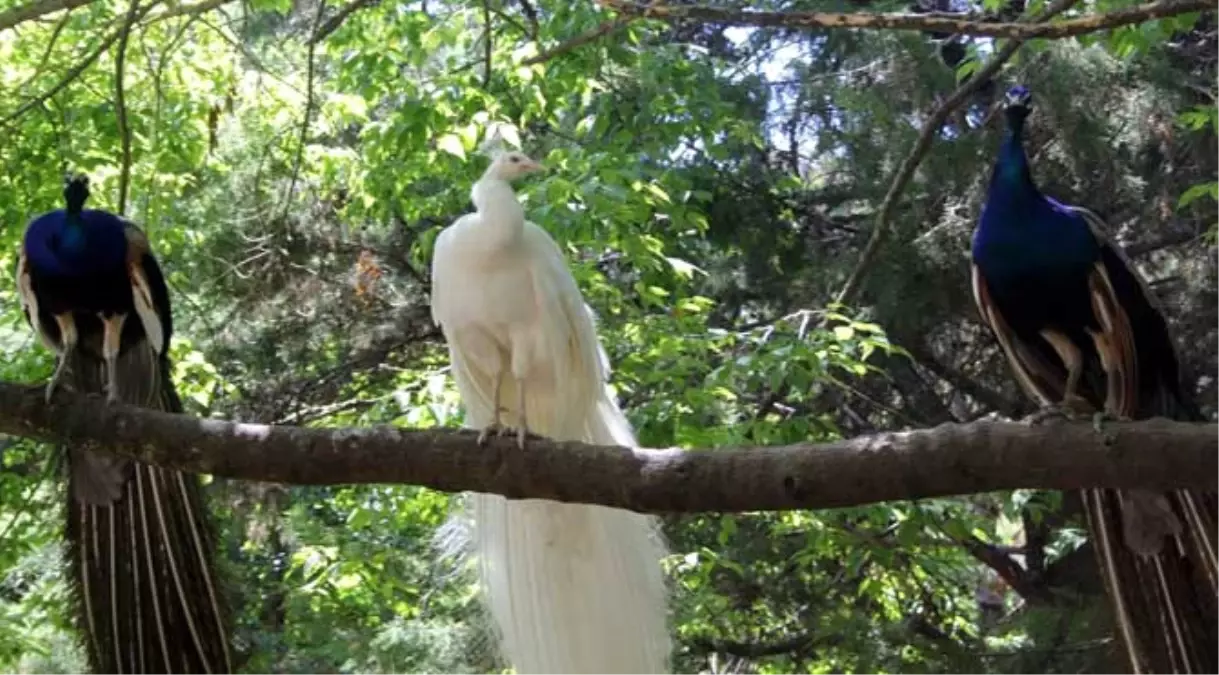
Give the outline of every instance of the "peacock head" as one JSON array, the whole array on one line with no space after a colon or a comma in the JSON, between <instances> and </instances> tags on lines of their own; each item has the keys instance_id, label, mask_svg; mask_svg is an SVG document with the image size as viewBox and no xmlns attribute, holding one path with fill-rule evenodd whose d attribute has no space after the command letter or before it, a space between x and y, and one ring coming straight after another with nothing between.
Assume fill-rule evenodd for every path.
<instances>
[{"instance_id":1,"label":"peacock head","mask_svg":"<svg viewBox=\"0 0 1219 675\"><path fill-rule=\"evenodd\" d=\"M86 200L89 198L89 181L87 175L83 174L65 176L65 185L63 193L67 212L72 213L80 213Z\"/></svg>"},{"instance_id":2,"label":"peacock head","mask_svg":"<svg viewBox=\"0 0 1219 675\"><path fill-rule=\"evenodd\" d=\"M511 182L528 174L544 170L543 166L523 153L515 151L510 151L496 156L487 170L486 176L505 181Z\"/></svg>"},{"instance_id":3,"label":"peacock head","mask_svg":"<svg viewBox=\"0 0 1219 675\"><path fill-rule=\"evenodd\" d=\"M1032 103L1032 95L1028 88L1022 85L1018 85L1009 89L1006 93L1004 103L1005 113L1009 121L1013 123L1019 123L1024 121L1031 111Z\"/></svg>"}]
</instances>

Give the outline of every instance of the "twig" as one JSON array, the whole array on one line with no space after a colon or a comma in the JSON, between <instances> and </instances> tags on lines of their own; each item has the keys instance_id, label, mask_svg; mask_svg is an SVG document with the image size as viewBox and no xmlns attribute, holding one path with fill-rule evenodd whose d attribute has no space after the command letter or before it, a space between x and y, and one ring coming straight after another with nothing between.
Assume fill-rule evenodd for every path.
<instances>
[{"instance_id":1,"label":"twig","mask_svg":"<svg viewBox=\"0 0 1219 675\"><path fill-rule=\"evenodd\" d=\"M1160 0L1123 9L1055 23L991 22L940 14L855 12L851 13L751 11L702 6L673 6L654 4L645 5L627 0L598 0L599 4L627 16L668 21L693 21L718 25L815 29L876 29L922 31L936 31L954 34L999 37L1025 40L1035 38L1055 39L1085 34L1186 13L1214 10L1214 3L1209 0Z\"/></svg>"},{"instance_id":2,"label":"twig","mask_svg":"<svg viewBox=\"0 0 1219 675\"><path fill-rule=\"evenodd\" d=\"M935 136L948 117L996 74L1006 62L1012 58L1024 44L1024 40L1016 39L1009 42L992 57L988 63L954 91L932 114L924 125L914 146L906 157L890 185L878 214L875 228L856 266L835 299L837 303L845 304L852 301L862 286L862 281L888 233L898 200L919 165L930 148ZM1044 22L1069 8L1079 0L1057 0L1040 16L1033 21Z\"/></svg>"},{"instance_id":3,"label":"twig","mask_svg":"<svg viewBox=\"0 0 1219 675\"><path fill-rule=\"evenodd\" d=\"M529 0L518 0L522 11L525 15L530 24L532 30L531 35L532 39L537 40L539 35L539 23L537 11L533 6Z\"/></svg>"},{"instance_id":4,"label":"twig","mask_svg":"<svg viewBox=\"0 0 1219 675\"><path fill-rule=\"evenodd\" d=\"M308 44L312 45L320 42L338 29L349 16L360 9L378 4L380 0L354 0L342 8L333 16L314 30Z\"/></svg>"},{"instance_id":5,"label":"twig","mask_svg":"<svg viewBox=\"0 0 1219 675\"><path fill-rule=\"evenodd\" d=\"M38 66L32 74L17 87L14 89L17 91L23 91L41 75L54 48L66 24L71 17L72 10L70 8L66 14L59 20L48 39Z\"/></svg>"},{"instance_id":6,"label":"twig","mask_svg":"<svg viewBox=\"0 0 1219 675\"><path fill-rule=\"evenodd\" d=\"M39 0L27 4L12 8L0 13L0 32L30 20L36 19L49 14L66 9L71 9L89 4L95 0Z\"/></svg>"},{"instance_id":7,"label":"twig","mask_svg":"<svg viewBox=\"0 0 1219 675\"><path fill-rule=\"evenodd\" d=\"M531 65L544 62L565 54L612 33L625 26L631 19L620 17L619 18L603 22L596 28L563 42L555 47L529 58L524 61L522 65Z\"/></svg>"},{"instance_id":8,"label":"twig","mask_svg":"<svg viewBox=\"0 0 1219 675\"><path fill-rule=\"evenodd\" d=\"M237 0L207 0L198 3L171 7L162 12L157 13L148 17L148 22L152 23L174 18L185 16L197 16L232 3Z\"/></svg>"},{"instance_id":9,"label":"twig","mask_svg":"<svg viewBox=\"0 0 1219 675\"><path fill-rule=\"evenodd\" d=\"M492 60L494 40L493 27L490 4L490 0L482 0L484 19L484 71L482 81L482 89L488 89L491 81L493 64Z\"/></svg>"},{"instance_id":10,"label":"twig","mask_svg":"<svg viewBox=\"0 0 1219 675\"><path fill-rule=\"evenodd\" d=\"M314 103L314 96L317 41L309 41L307 49L306 95L306 101L299 136L297 151L289 184L284 197L284 206L282 218L286 219L291 206L291 201L298 179L308 135ZM320 24L325 6L325 2L319 2L314 22L314 34Z\"/></svg>"},{"instance_id":11,"label":"twig","mask_svg":"<svg viewBox=\"0 0 1219 675\"><path fill-rule=\"evenodd\" d=\"M30 110L39 106L44 102L61 91L82 75L98 58L104 52L120 38L126 28L121 28L106 36L97 47L72 68L54 85L49 89L29 100L12 113L0 119L0 126L7 126ZM137 11L135 19L137 21L161 1L155 0L144 8Z\"/></svg>"},{"instance_id":12,"label":"twig","mask_svg":"<svg viewBox=\"0 0 1219 675\"><path fill-rule=\"evenodd\" d=\"M118 201L118 214L125 215L129 188L132 159L131 142L131 133L128 121L124 89L125 55L128 40L139 9L139 0L132 0L120 32L115 57L115 98L117 125L120 138L121 154Z\"/></svg>"}]
</instances>

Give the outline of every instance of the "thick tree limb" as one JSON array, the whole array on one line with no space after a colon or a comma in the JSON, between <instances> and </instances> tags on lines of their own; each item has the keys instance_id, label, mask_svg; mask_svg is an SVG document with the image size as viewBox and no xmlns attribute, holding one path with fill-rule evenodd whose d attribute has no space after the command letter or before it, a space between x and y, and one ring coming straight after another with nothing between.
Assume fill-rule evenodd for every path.
<instances>
[{"instance_id":1,"label":"thick tree limb","mask_svg":"<svg viewBox=\"0 0 1219 675\"><path fill-rule=\"evenodd\" d=\"M1070 37L1187 13L1213 10L1215 6L1211 0L1160 0L1122 9L1054 23L1039 24L979 21L967 17L938 14L860 12L840 13L796 11L783 12L743 10L716 7L643 4L626 0L597 0L602 6L615 10L625 16L673 21L684 20L733 26L776 27L811 29L831 29L848 28L928 31L1019 39Z\"/></svg>"},{"instance_id":2,"label":"thick tree limb","mask_svg":"<svg viewBox=\"0 0 1219 675\"><path fill-rule=\"evenodd\" d=\"M477 491L513 497L600 504L647 512L754 511L825 508L1018 488L1076 489L1087 486L1215 489L1219 465L1215 424L1190 424L1160 420L1116 424L1099 434L1087 423L1031 427L1024 424L985 422L871 436L830 443L707 451L628 449L534 440L524 452L515 448L515 439L503 438L479 449L474 431L408 430L391 427L327 429L231 423L105 403L100 397L75 397L63 392L48 406L41 387L0 383L0 433L64 443L94 451L110 451L161 466L240 479L306 484L406 483L447 491Z\"/></svg>"}]
</instances>

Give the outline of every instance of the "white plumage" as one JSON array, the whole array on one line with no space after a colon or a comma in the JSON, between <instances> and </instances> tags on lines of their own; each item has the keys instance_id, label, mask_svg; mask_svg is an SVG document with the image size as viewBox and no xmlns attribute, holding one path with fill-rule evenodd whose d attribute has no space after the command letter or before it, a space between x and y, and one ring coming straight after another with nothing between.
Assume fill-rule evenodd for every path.
<instances>
[{"instance_id":1,"label":"white plumage","mask_svg":"<svg viewBox=\"0 0 1219 675\"><path fill-rule=\"evenodd\" d=\"M542 167L518 151L499 155L470 192L477 211L462 217L438 235L432 265L432 313L449 346L453 374L465 407L467 426L489 432L513 424L523 449L526 430L553 439L635 447L631 425L606 390L609 362L598 340L592 317L557 245L544 230L527 220L509 182ZM509 500L496 495L472 494L468 511L473 523L468 544L478 559L483 592L500 634L502 653L520 673L666 673L670 647L665 586L659 561L666 551L653 518L620 509L537 500Z\"/></svg>"}]
</instances>

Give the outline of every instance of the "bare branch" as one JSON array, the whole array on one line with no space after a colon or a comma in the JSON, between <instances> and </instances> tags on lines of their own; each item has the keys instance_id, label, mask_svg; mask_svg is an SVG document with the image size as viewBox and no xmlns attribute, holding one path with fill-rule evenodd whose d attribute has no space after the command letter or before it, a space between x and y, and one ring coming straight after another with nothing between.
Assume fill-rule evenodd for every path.
<instances>
[{"instance_id":1,"label":"bare branch","mask_svg":"<svg viewBox=\"0 0 1219 675\"><path fill-rule=\"evenodd\" d=\"M531 65L545 62L565 54L614 32L628 24L629 18L620 18L604 22L594 29L566 41L552 48L525 60L522 65Z\"/></svg>"},{"instance_id":2,"label":"bare branch","mask_svg":"<svg viewBox=\"0 0 1219 675\"><path fill-rule=\"evenodd\" d=\"M322 41L340 27L345 20L352 14L361 9L378 4L380 0L354 0L346 5L333 16L314 30L309 42L312 45Z\"/></svg>"},{"instance_id":3,"label":"bare branch","mask_svg":"<svg viewBox=\"0 0 1219 675\"><path fill-rule=\"evenodd\" d=\"M628 17L678 21L684 20L733 26L774 27L813 29L839 29L843 28L927 31L1028 40L1034 38L1065 38L1192 12L1200 12L1214 9L1214 3L1209 0L1161 0L1118 10L1055 23L992 22L941 14L855 12L851 13L755 11L703 6L676 6L653 4L641 4L627 0L597 0L602 6L615 10Z\"/></svg>"},{"instance_id":4,"label":"bare branch","mask_svg":"<svg viewBox=\"0 0 1219 675\"><path fill-rule=\"evenodd\" d=\"M292 196L298 180L308 136L313 109L315 105L315 78L317 41L309 41L307 48L306 99L300 129L297 149L289 184L284 196L284 209L282 218L286 218L291 206ZM313 24L314 34L320 25L325 3L319 2Z\"/></svg>"},{"instance_id":5,"label":"bare branch","mask_svg":"<svg viewBox=\"0 0 1219 675\"><path fill-rule=\"evenodd\" d=\"M493 55L494 39L493 24L491 13L490 0L483 0L484 30L483 40L484 42L484 71L482 81L482 85L483 89L487 89L490 84L493 72Z\"/></svg>"},{"instance_id":6,"label":"bare branch","mask_svg":"<svg viewBox=\"0 0 1219 675\"><path fill-rule=\"evenodd\" d=\"M12 8L0 13L0 32L20 24L58 11L80 7L89 4L95 0L39 0L27 4Z\"/></svg>"},{"instance_id":7,"label":"bare branch","mask_svg":"<svg viewBox=\"0 0 1219 675\"><path fill-rule=\"evenodd\" d=\"M880 208L874 230L854 269L836 298L836 302L845 304L850 302L861 288L863 279L887 235L898 200L928 151L938 131L951 114L1000 70L1004 64L1014 56L1024 44L1023 39L1014 39L992 56L988 63L957 88L933 113L923 126L918 139L900 167L887 192ZM1069 8L1079 0L1058 0L1032 21L1045 22Z\"/></svg>"},{"instance_id":8,"label":"bare branch","mask_svg":"<svg viewBox=\"0 0 1219 675\"><path fill-rule=\"evenodd\" d=\"M202 2L171 7L162 12L150 15L147 19L147 23L151 23L184 16L197 16L235 2L237 0L206 0Z\"/></svg>"},{"instance_id":9,"label":"bare branch","mask_svg":"<svg viewBox=\"0 0 1219 675\"><path fill-rule=\"evenodd\" d=\"M534 439L525 451L517 449L514 438L501 438L479 448L474 431L410 430L393 427L330 429L236 423L109 404L101 398L60 394L52 404L45 403L42 387L0 383L0 433L29 437L98 452L113 452L159 466L238 479L315 485L393 483L420 485L447 492L472 491L524 498L598 504L646 512L761 511L832 508L879 502L1022 488L1070 490L1096 486L1215 489L1219 470L1215 424L1190 424L1159 419L1109 425L1104 433L1096 433L1089 423L1032 425L980 421L968 425L946 424L931 429L882 434L822 444L689 451L602 447Z\"/></svg>"},{"instance_id":10,"label":"bare branch","mask_svg":"<svg viewBox=\"0 0 1219 675\"><path fill-rule=\"evenodd\" d=\"M139 0L132 0L119 35L115 58L115 99L117 128L119 133L121 150L118 203L118 214L125 214L129 189L132 159L131 142L131 132L128 122L124 88L125 60L126 49L131 29L136 20L139 7Z\"/></svg>"}]
</instances>

